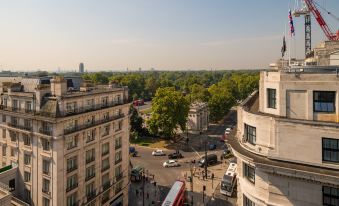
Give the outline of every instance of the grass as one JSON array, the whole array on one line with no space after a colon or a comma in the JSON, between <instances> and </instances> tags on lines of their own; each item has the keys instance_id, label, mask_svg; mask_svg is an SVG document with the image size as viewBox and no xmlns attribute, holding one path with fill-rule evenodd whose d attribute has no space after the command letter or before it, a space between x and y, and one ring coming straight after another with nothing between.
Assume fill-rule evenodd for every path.
<instances>
[{"instance_id":1,"label":"grass","mask_svg":"<svg viewBox=\"0 0 339 206\"><path fill-rule=\"evenodd\" d=\"M136 138L138 139L131 140L132 145L133 144L136 144L141 146L145 146L153 148L163 148L167 147L170 143L170 141L168 140L157 139L149 138Z\"/></svg>"}]
</instances>

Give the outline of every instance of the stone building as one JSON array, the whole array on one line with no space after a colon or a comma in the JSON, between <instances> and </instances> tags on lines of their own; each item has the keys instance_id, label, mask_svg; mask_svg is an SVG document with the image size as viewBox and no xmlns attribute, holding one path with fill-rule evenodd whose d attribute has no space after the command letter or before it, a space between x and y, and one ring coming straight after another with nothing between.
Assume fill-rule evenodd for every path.
<instances>
[{"instance_id":1,"label":"stone building","mask_svg":"<svg viewBox=\"0 0 339 206\"><path fill-rule=\"evenodd\" d=\"M32 205L52 206L99 205L128 205L129 167L129 158L128 149L129 145L128 92L127 88L112 85L100 86L94 86L85 82L80 87L78 81L74 82L62 77L57 77L50 79L30 78L26 80L24 76L20 82L3 82L0 86L1 98L0 115L0 164L5 165L18 164L15 196Z\"/></svg>"},{"instance_id":2,"label":"stone building","mask_svg":"<svg viewBox=\"0 0 339 206\"><path fill-rule=\"evenodd\" d=\"M238 205L298 205L302 206L311 205L339 205L339 88L339 76L335 69L327 68L303 67L303 69L262 71L260 75L260 89L247 98L238 108L238 122L236 134L228 139L228 143L231 147L238 162Z\"/></svg>"},{"instance_id":3,"label":"stone building","mask_svg":"<svg viewBox=\"0 0 339 206\"><path fill-rule=\"evenodd\" d=\"M208 129L209 117L209 115L208 104L203 102L195 102L190 105L190 107L188 117L188 123L187 121L188 130L192 133L199 133Z\"/></svg>"}]
</instances>

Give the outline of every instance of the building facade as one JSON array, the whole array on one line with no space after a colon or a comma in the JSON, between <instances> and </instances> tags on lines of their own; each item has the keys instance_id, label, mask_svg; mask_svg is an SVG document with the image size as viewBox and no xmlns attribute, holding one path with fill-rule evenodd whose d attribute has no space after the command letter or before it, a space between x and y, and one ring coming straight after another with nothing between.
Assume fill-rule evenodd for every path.
<instances>
[{"instance_id":1,"label":"building facade","mask_svg":"<svg viewBox=\"0 0 339 206\"><path fill-rule=\"evenodd\" d=\"M237 112L238 120L237 131L227 140L237 158L238 164L238 205L298 205L303 206L312 205L339 205L339 88L339 78L335 69L311 68L303 67L302 69L264 71L260 72L260 84L259 91L255 92L240 105Z\"/></svg>"},{"instance_id":2,"label":"building facade","mask_svg":"<svg viewBox=\"0 0 339 206\"><path fill-rule=\"evenodd\" d=\"M79 73L84 73L84 63L80 63L79 66Z\"/></svg>"},{"instance_id":3,"label":"building facade","mask_svg":"<svg viewBox=\"0 0 339 206\"><path fill-rule=\"evenodd\" d=\"M193 133L199 133L208 129L209 119L209 115L208 104L203 102L195 102L191 104L190 107L188 115L188 120L187 122L188 130Z\"/></svg>"},{"instance_id":4,"label":"building facade","mask_svg":"<svg viewBox=\"0 0 339 206\"><path fill-rule=\"evenodd\" d=\"M67 206L86 205L128 205L129 165L129 120L128 115L129 109L127 88L110 85L95 87L88 83L84 83L78 88L72 87L64 77L56 77L43 84L39 81L32 87L32 81L23 80L19 83L3 82L0 88L1 92L1 103L0 110L1 118L0 141L1 147L0 163L4 165L18 164L18 177L16 183L16 196L32 205L53 206L63 205Z\"/></svg>"}]
</instances>

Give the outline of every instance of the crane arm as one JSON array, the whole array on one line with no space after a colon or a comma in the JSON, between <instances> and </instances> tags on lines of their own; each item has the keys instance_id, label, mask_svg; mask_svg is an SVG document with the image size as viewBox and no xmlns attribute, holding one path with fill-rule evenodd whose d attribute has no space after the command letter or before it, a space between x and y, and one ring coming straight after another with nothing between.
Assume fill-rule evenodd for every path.
<instances>
[{"instance_id":1,"label":"crane arm","mask_svg":"<svg viewBox=\"0 0 339 206\"><path fill-rule=\"evenodd\" d=\"M307 6L316 19L318 23L322 29L326 36L329 40L337 40L338 38L336 34L332 33L329 27L323 18L321 14L315 5L313 1L314 0L304 0Z\"/></svg>"}]
</instances>

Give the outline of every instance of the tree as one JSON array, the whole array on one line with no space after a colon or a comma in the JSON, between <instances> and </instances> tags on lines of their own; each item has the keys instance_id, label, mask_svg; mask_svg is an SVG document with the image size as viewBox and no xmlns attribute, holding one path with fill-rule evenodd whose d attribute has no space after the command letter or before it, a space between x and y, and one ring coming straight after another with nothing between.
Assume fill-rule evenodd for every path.
<instances>
[{"instance_id":1,"label":"tree","mask_svg":"<svg viewBox=\"0 0 339 206\"><path fill-rule=\"evenodd\" d=\"M130 107L130 118L131 132L138 133L136 134L141 134L143 132L143 128L142 125L143 121L142 117L140 117L138 112L134 107L132 104Z\"/></svg>"},{"instance_id":2,"label":"tree","mask_svg":"<svg viewBox=\"0 0 339 206\"><path fill-rule=\"evenodd\" d=\"M156 92L156 94L152 102L152 115L148 123L150 133L154 135L162 135L168 138L174 137L175 130L179 128L183 131L185 130L189 108L189 104L188 102L179 91L177 91L172 87L167 87L165 88L159 88Z\"/></svg>"},{"instance_id":3,"label":"tree","mask_svg":"<svg viewBox=\"0 0 339 206\"><path fill-rule=\"evenodd\" d=\"M207 89L203 86L198 84L193 84L190 88L190 93L187 97L189 102L191 103L195 101L199 101L206 102L209 100L210 94Z\"/></svg>"}]
</instances>

